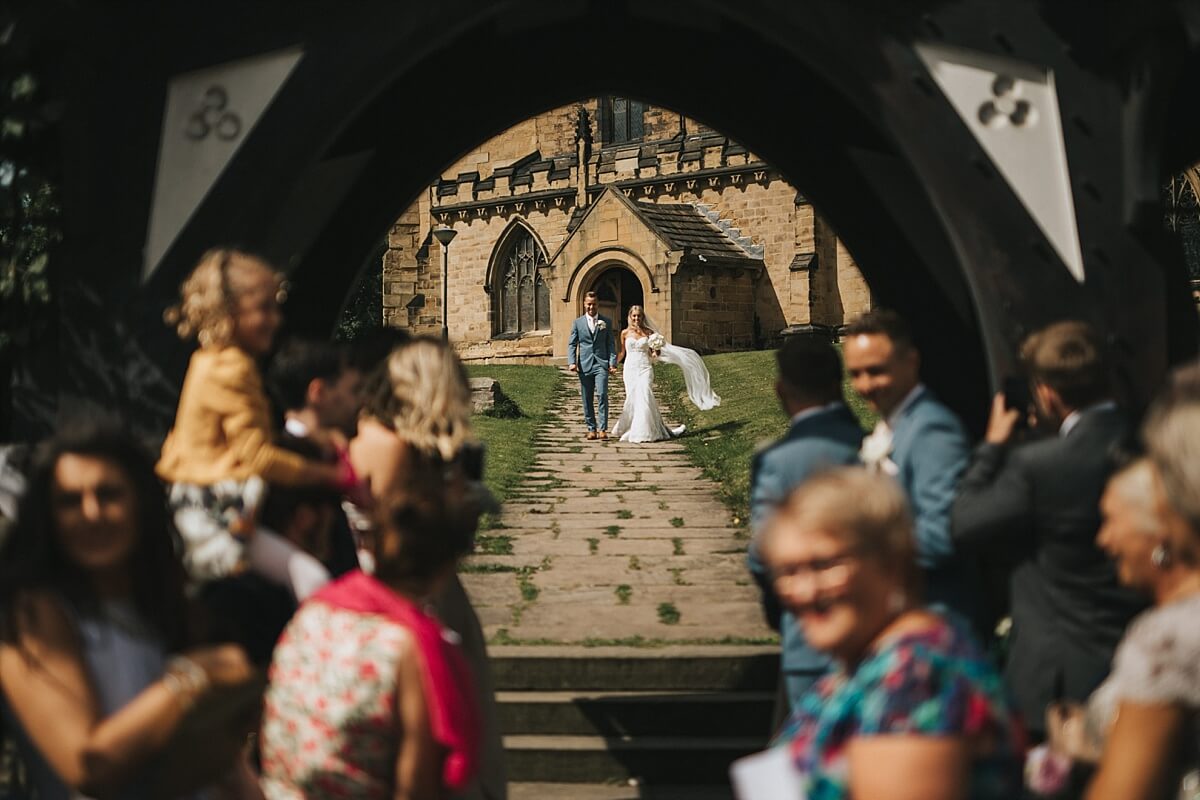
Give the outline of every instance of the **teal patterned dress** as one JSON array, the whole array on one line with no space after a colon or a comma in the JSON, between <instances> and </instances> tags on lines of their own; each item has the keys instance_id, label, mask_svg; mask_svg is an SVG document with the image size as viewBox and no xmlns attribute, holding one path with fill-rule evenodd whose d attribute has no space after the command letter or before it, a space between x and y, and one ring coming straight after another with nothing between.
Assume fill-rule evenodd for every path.
<instances>
[{"instance_id":1,"label":"teal patterned dress","mask_svg":"<svg viewBox=\"0 0 1200 800\"><path fill-rule=\"evenodd\" d=\"M1024 734L999 675L961 621L939 618L939 624L926 629L898 634L876 644L852 673L839 669L826 676L805 695L772 744L789 747L798 770L804 775L808 800L837 800L849 796L847 746L856 737L895 735L962 736L970 741L974 753L969 798L987 800L1017 798L1021 792L1021 764L1025 748Z\"/></svg>"}]
</instances>

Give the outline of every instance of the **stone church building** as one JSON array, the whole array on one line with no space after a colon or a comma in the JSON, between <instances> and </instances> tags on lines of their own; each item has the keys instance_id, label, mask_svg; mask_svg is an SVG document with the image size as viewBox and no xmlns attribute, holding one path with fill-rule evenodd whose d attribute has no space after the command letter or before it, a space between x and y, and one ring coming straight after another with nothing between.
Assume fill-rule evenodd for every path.
<instances>
[{"instance_id":1,"label":"stone church building","mask_svg":"<svg viewBox=\"0 0 1200 800\"><path fill-rule=\"evenodd\" d=\"M385 323L432 335L441 331L443 252L431 230L444 225L457 232L448 249L448 330L463 359L541 362L564 358L571 321L581 313L584 293L596 291L601 311L620 329L630 306L640 304L670 341L705 353L773 346L790 332L833 331L871 305L870 294L848 251L806 198L776 170L727 136L670 110L619 97L602 97L548 111L502 132L462 158L404 212L389 233L383 266Z\"/></svg>"}]
</instances>

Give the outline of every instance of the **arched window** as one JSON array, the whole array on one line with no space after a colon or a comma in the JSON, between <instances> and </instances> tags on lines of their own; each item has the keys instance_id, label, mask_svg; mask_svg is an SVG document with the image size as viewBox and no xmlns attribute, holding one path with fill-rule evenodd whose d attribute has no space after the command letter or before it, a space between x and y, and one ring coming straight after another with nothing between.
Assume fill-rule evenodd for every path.
<instances>
[{"instance_id":1,"label":"arched window","mask_svg":"<svg viewBox=\"0 0 1200 800\"><path fill-rule=\"evenodd\" d=\"M514 334L550 328L550 296L545 273L546 257L531 232L522 227L513 230L504 245L504 252L497 261L497 317L495 329L498 334Z\"/></svg>"}]
</instances>

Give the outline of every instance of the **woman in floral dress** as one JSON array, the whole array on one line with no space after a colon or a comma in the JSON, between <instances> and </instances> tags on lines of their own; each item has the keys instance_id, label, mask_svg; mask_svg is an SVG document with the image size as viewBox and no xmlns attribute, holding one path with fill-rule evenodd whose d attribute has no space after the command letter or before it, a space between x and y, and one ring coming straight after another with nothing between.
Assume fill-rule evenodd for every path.
<instances>
[{"instance_id":1,"label":"woman in floral dress","mask_svg":"<svg viewBox=\"0 0 1200 800\"><path fill-rule=\"evenodd\" d=\"M832 656L836 666L803 697L773 744L788 748L807 800L839 800L846 798L949 800L953 798L1004 800L1021 796L1020 758L1025 740L999 676L961 621L922 608L911 519L902 492L890 478L855 467L838 469L812 478L789 496L767 530L762 548L781 603L795 614L809 645Z\"/></svg>"},{"instance_id":2,"label":"woman in floral dress","mask_svg":"<svg viewBox=\"0 0 1200 800\"><path fill-rule=\"evenodd\" d=\"M477 770L479 742L478 710L471 675L458 646L421 604L453 575L456 560L469 549L472 530L461 524L462 487L436 473L391 496L378 514L374 577L355 571L324 588L305 603L289 625L275 650L262 733L263 791L269 800L372 798L432 800L466 788Z\"/></svg>"}]
</instances>

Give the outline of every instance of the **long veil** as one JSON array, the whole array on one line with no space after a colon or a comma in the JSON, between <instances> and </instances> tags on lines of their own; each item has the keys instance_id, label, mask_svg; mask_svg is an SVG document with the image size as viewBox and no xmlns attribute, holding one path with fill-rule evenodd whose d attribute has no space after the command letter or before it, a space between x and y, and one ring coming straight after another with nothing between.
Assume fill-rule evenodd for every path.
<instances>
[{"instance_id":1,"label":"long veil","mask_svg":"<svg viewBox=\"0 0 1200 800\"><path fill-rule=\"evenodd\" d=\"M709 410L721 404L721 398L712 391L709 372L699 354L691 349L667 343L662 349L659 357L660 361L680 367L682 372L690 401L701 410ZM656 325L642 309L642 321L644 326L655 332L659 332Z\"/></svg>"}]
</instances>

